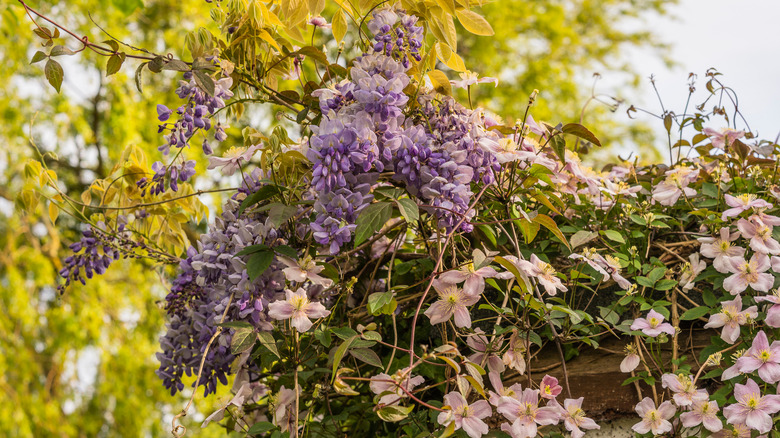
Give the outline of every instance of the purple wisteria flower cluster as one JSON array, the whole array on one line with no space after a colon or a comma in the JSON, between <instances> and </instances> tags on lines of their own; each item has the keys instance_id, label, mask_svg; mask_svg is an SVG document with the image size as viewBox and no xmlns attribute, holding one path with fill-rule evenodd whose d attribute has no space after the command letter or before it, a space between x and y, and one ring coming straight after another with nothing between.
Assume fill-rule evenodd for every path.
<instances>
[{"instance_id":1,"label":"purple wisteria flower cluster","mask_svg":"<svg viewBox=\"0 0 780 438\"><path fill-rule=\"evenodd\" d=\"M82 232L82 238L68 247L74 253L64 259L64 267L59 271L59 275L66 281L57 287L61 294L68 285L75 280L85 284L87 279L91 279L95 274L103 275L112 262L120 258L120 251L111 245L111 238L97 231L91 226ZM97 225L102 226L102 222Z\"/></svg>"},{"instance_id":2,"label":"purple wisteria flower cluster","mask_svg":"<svg viewBox=\"0 0 780 438\"><path fill-rule=\"evenodd\" d=\"M415 115L407 114L409 98L403 91L411 83L407 73L410 63L403 53L419 59L421 29L415 25L417 19L398 10L384 9L375 13L368 26L378 41L372 52L365 54L354 62L350 78L332 88L316 91L324 117L319 126L313 128L308 157L313 163L312 187L319 193L314 209L318 215L312 225L315 240L334 254L351 239L357 215L374 198L369 193L370 187L384 170L394 170L394 179L404 183L409 191L427 204L440 220L439 225L451 232L459 221L464 232L472 227L461 219L469 216L468 204L473 194L470 189L470 182L492 183L500 166L495 157L480 145L480 138L498 134L488 133L478 112L467 110L448 97L443 103L436 102L431 94L421 93L418 97L423 108Z\"/></svg>"}]
</instances>

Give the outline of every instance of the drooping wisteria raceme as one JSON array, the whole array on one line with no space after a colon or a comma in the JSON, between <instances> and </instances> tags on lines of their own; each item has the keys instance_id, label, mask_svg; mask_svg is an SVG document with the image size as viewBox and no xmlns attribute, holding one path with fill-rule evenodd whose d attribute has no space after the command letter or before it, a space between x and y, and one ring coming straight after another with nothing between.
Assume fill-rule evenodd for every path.
<instances>
[{"instance_id":1,"label":"drooping wisteria raceme","mask_svg":"<svg viewBox=\"0 0 780 438\"><path fill-rule=\"evenodd\" d=\"M136 148L128 148L111 179L93 184L103 195L74 214L88 225L63 262L61 291L131 257L156 269L168 279L162 307L169 318L160 341L158 377L173 396L202 388L204 396L234 390L206 420L255 436L497 436L519 438L568 435L578 438L599 427L588 409L591 395L570 383L567 361L614 338L623 343L611 373L626 373L626 388L638 391L633 430L642 436L756 436L774 430L773 415L780 411L776 385L780 380L780 289L776 288L780 259L776 144L756 141L727 118L728 129L717 129L724 109L677 120L681 140L670 148L670 166L617 161L599 170L588 165L586 150L601 143L584 125L536 122L531 115L537 92L528 97L528 114L512 122L458 100L457 90L496 85L497 80L464 69L448 30L454 17L469 31L483 36L492 30L480 15L458 1L455 11L435 14L413 2L369 2L340 7L329 24L318 1L294 7L267 2L220 2L212 15L222 34L188 39L192 63L155 55L138 70L182 72L177 101L157 105L162 158L149 160ZM207 165L208 176L227 185L195 191L198 163ZM277 110L271 128L253 127L245 113ZM71 199L53 183L40 189L60 209ZM223 193L211 218L198 196ZM541 373L540 353L551 350L560 361ZM712 93L725 92L716 72L707 73ZM697 330L711 335L703 347L685 333ZM175 418L171 433L181 437L186 409ZM29 165L29 174L49 172L39 163ZM687 141L681 135L691 129L697 132Z\"/></svg>"}]
</instances>

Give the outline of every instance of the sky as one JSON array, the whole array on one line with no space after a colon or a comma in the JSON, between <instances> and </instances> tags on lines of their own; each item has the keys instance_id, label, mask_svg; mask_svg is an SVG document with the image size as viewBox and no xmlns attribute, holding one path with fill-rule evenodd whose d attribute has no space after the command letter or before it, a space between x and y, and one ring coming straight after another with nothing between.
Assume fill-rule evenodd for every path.
<instances>
[{"instance_id":1,"label":"sky","mask_svg":"<svg viewBox=\"0 0 780 438\"><path fill-rule=\"evenodd\" d=\"M670 7L669 16L648 21L652 29L665 41L672 44L671 55L678 65L670 69L656 57L641 53L634 53L635 68L646 78L653 74L665 108L682 114L687 96L687 80L689 71L698 74L697 89L692 102L702 101L707 95L705 71L713 66L722 74L721 81L734 89L739 99L739 106L754 133L760 138L774 140L780 132L780 76L780 40L778 33L780 14L780 0L681 0L678 6ZM660 114L660 105L649 81L644 81L636 101L627 101ZM662 124L656 123L659 133L664 132Z\"/></svg>"}]
</instances>

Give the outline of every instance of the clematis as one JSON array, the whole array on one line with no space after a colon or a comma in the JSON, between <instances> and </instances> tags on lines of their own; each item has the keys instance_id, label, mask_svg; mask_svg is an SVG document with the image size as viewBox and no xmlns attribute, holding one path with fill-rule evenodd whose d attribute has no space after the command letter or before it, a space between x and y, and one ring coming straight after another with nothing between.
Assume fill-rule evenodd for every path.
<instances>
[{"instance_id":1,"label":"clematis","mask_svg":"<svg viewBox=\"0 0 780 438\"><path fill-rule=\"evenodd\" d=\"M437 420L439 424L447 426L453 421L455 424L455 430L462 429L472 438L479 438L489 432L489 427L482 419L492 416L492 410L488 402L484 400L477 401L470 405L463 396L458 392L454 391L444 395L444 404L450 407L450 411L439 413Z\"/></svg>"},{"instance_id":2,"label":"clematis","mask_svg":"<svg viewBox=\"0 0 780 438\"><path fill-rule=\"evenodd\" d=\"M494 83L494 87L498 85L498 79L490 77L486 77L478 78L478 74L470 71L466 71L460 73L461 80L450 81L452 86L458 88L467 88L474 84L483 83Z\"/></svg>"},{"instance_id":3,"label":"clematis","mask_svg":"<svg viewBox=\"0 0 780 438\"><path fill-rule=\"evenodd\" d=\"M771 254L775 255L780 254L780 243L772 237L772 227L768 226L760 221L751 219L740 219L737 223L737 227L745 238L750 239L750 248L759 253L766 254Z\"/></svg>"},{"instance_id":4,"label":"clematis","mask_svg":"<svg viewBox=\"0 0 780 438\"><path fill-rule=\"evenodd\" d=\"M316 264L313 259L307 255L303 259L295 260L291 258L283 256L278 256L278 260L288 267L282 270L287 280L301 283L307 280L311 281L313 284L320 285L326 288L330 287L334 281L318 275L325 268Z\"/></svg>"},{"instance_id":5,"label":"clematis","mask_svg":"<svg viewBox=\"0 0 780 438\"><path fill-rule=\"evenodd\" d=\"M666 178L663 182L654 187L652 194L653 199L662 205L669 206L676 204L679 199L684 193L687 198L696 195L696 190L687 186L698 179L699 170L690 168L686 166L679 166L665 172Z\"/></svg>"},{"instance_id":6,"label":"clematis","mask_svg":"<svg viewBox=\"0 0 780 438\"><path fill-rule=\"evenodd\" d=\"M748 373L757 371L759 376L764 382L773 383L780 381L780 341L775 341L770 345L765 333L762 329L755 337L751 346L742 357L737 360L738 369L742 373Z\"/></svg>"},{"instance_id":7,"label":"clematis","mask_svg":"<svg viewBox=\"0 0 780 438\"><path fill-rule=\"evenodd\" d=\"M296 391L286 388L282 385L279 392L275 395L271 397L270 403L273 408L273 424L280 427L282 432L286 432L292 427L296 427L290 423L292 423L294 418L289 408L293 407L296 396Z\"/></svg>"},{"instance_id":8,"label":"clematis","mask_svg":"<svg viewBox=\"0 0 780 438\"><path fill-rule=\"evenodd\" d=\"M733 233L726 227L722 227L718 238L708 237L698 239L702 244L699 252L704 256L713 259L713 266L718 272L725 273L729 272L730 266L729 258L733 257L742 257L745 252L745 248L733 245L731 243L740 237L740 232Z\"/></svg>"},{"instance_id":9,"label":"clematis","mask_svg":"<svg viewBox=\"0 0 780 438\"><path fill-rule=\"evenodd\" d=\"M706 262L699 260L699 253L694 253L689 256L689 262L683 267L680 279L679 284L684 291L687 291L693 288L695 279L706 267Z\"/></svg>"},{"instance_id":10,"label":"clematis","mask_svg":"<svg viewBox=\"0 0 780 438\"><path fill-rule=\"evenodd\" d=\"M730 428L726 428L712 435L711 434L712 438L751 438L752 434L750 428L743 424L733 424ZM766 438L766 435L761 435L757 438Z\"/></svg>"},{"instance_id":11,"label":"clematis","mask_svg":"<svg viewBox=\"0 0 780 438\"><path fill-rule=\"evenodd\" d=\"M708 400L709 396L705 390L697 390L692 381L689 375L680 374L676 375L671 373L667 373L662 376L662 388L668 388L673 394L673 399L678 406L691 406L693 403Z\"/></svg>"},{"instance_id":12,"label":"clematis","mask_svg":"<svg viewBox=\"0 0 780 438\"><path fill-rule=\"evenodd\" d=\"M562 387L558 384L558 380L554 377L547 375L545 375L540 383L540 397L550 400L555 399L562 391Z\"/></svg>"},{"instance_id":13,"label":"clematis","mask_svg":"<svg viewBox=\"0 0 780 438\"><path fill-rule=\"evenodd\" d=\"M739 359L745 354L745 350L743 349L732 354L732 358L734 361L733 365L724 370L721 376L721 380L724 381L729 380L740 375L739 366Z\"/></svg>"},{"instance_id":14,"label":"clematis","mask_svg":"<svg viewBox=\"0 0 780 438\"><path fill-rule=\"evenodd\" d=\"M525 349L524 341L520 339L517 330L513 330L513 333L510 337L510 345L508 350L504 354L502 358L503 362L506 366L516 370L521 375L523 375L526 369L526 364L524 355Z\"/></svg>"},{"instance_id":15,"label":"clematis","mask_svg":"<svg viewBox=\"0 0 780 438\"><path fill-rule=\"evenodd\" d=\"M518 382L508 387L504 387L503 384L500 373L492 371L488 373L489 380L496 391L488 391L490 405L497 406L500 402L500 398L505 396L519 399L519 398L522 393L522 387Z\"/></svg>"},{"instance_id":16,"label":"clematis","mask_svg":"<svg viewBox=\"0 0 780 438\"><path fill-rule=\"evenodd\" d=\"M208 170L221 168L221 172L226 176L230 176L240 169L242 162L248 162L259 148L262 146L259 144L248 147L232 147L221 157L209 156Z\"/></svg>"},{"instance_id":17,"label":"clematis","mask_svg":"<svg viewBox=\"0 0 780 438\"><path fill-rule=\"evenodd\" d=\"M638 318L630 325L631 330L641 330L646 336L657 337L662 333L666 333L670 335L675 335L675 329L671 324L663 322L665 317L654 310L650 310L646 318Z\"/></svg>"},{"instance_id":18,"label":"clematis","mask_svg":"<svg viewBox=\"0 0 780 438\"><path fill-rule=\"evenodd\" d=\"M285 291L286 299L273 302L268 305L269 310L268 315L272 318L278 320L291 319L291 326L295 328L302 333L307 331L312 327L313 323L309 318L322 318L328 316L331 312L318 302L311 302L308 297L305 289L299 288L295 293L288 289Z\"/></svg>"},{"instance_id":19,"label":"clematis","mask_svg":"<svg viewBox=\"0 0 780 438\"><path fill-rule=\"evenodd\" d=\"M643 420L631 427L636 433L644 434L651 432L655 435L663 434L672 430L672 425L668 420L675 416L676 410L670 401L664 401L660 406L656 407L652 399L647 397L636 405L635 410Z\"/></svg>"},{"instance_id":20,"label":"clematis","mask_svg":"<svg viewBox=\"0 0 780 438\"><path fill-rule=\"evenodd\" d=\"M455 284L464 283L463 288L463 292L468 295L478 297L484 291L485 285L485 278L491 278L497 275L495 269L489 266L484 266L478 269L474 269L474 264L470 263L460 270L453 270L445 272L439 276L439 280L444 283Z\"/></svg>"},{"instance_id":21,"label":"clematis","mask_svg":"<svg viewBox=\"0 0 780 438\"><path fill-rule=\"evenodd\" d=\"M327 23L326 19L324 17L317 15L319 16L314 16L310 18L307 22L309 24L314 26L318 28L331 28L331 24Z\"/></svg>"},{"instance_id":22,"label":"clematis","mask_svg":"<svg viewBox=\"0 0 780 438\"><path fill-rule=\"evenodd\" d=\"M726 218L737 216L746 211L751 209L758 210L772 208L773 205L762 199L757 198L757 195L753 194L743 194L736 197L725 193L724 197L727 205L732 208L725 210L722 214L722 220L726 221Z\"/></svg>"},{"instance_id":23,"label":"clematis","mask_svg":"<svg viewBox=\"0 0 780 438\"><path fill-rule=\"evenodd\" d=\"M724 407L723 412L729 424L744 424L748 427L756 430L760 433L768 433L772 428L773 421L770 414L774 414L780 411L780 395L761 395L759 387L752 379L748 379L745 384L735 384L734 393L737 403Z\"/></svg>"},{"instance_id":24,"label":"clematis","mask_svg":"<svg viewBox=\"0 0 780 438\"><path fill-rule=\"evenodd\" d=\"M730 301L725 301L721 303L722 307L720 312L711 315L709 321L704 327L707 328L718 328L723 327L721 338L730 344L734 344L740 335L740 326L745 325L749 319L755 320L758 315L757 310L757 306L751 306L743 311L742 297L738 296Z\"/></svg>"},{"instance_id":25,"label":"clematis","mask_svg":"<svg viewBox=\"0 0 780 438\"><path fill-rule=\"evenodd\" d=\"M230 400L224 405L219 408L205 419L201 426L204 429L210 422L223 420L225 411L229 406L235 406L238 408L242 408L247 397L251 396L253 391L250 383L246 381L238 390L232 399Z\"/></svg>"},{"instance_id":26,"label":"clematis","mask_svg":"<svg viewBox=\"0 0 780 438\"><path fill-rule=\"evenodd\" d=\"M573 259L582 259L603 276L603 278L611 277L618 285L625 290L629 289L631 287L631 283L620 274L621 270L621 267L618 259L610 255L603 256L590 249L586 249L582 255L578 254L571 254L569 257Z\"/></svg>"},{"instance_id":27,"label":"clematis","mask_svg":"<svg viewBox=\"0 0 780 438\"><path fill-rule=\"evenodd\" d=\"M585 413L581 408L584 397L576 399L565 399L562 407L557 402L553 401L553 406L558 409L560 416L563 420L565 428L571 433L572 438L582 438L586 433L581 429L589 430L600 429L599 425L595 423L592 419L585 417Z\"/></svg>"},{"instance_id":28,"label":"clematis","mask_svg":"<svg viewBox=\"0 0 780 438\"><path fill-rule=\"evenodd\" d=\"M735 257L730 259L729 272L734 273L723 281L723 288L728 291L733 295L737 295L745 291L748 286L752 287L755 291L767 292L772 288L774 281L773 275L765 272L770 268L770 259L766 254L755 253L748 262L742 257Z\"/></svg>"},{"instance_id":29,"label":"clematis","mask_svg":"<svg viewBox=\"0 0 780 438\"><path fill-rule=\"evenodd\" d=\"M629 373L635 369L640 363L640 357L636 351L636 347L632 344L628 344L626 347L626 357L621 361L620 368L621 372L625 373Z\"/></svg>"},{"instance_id":30,"label":"clematis","mask_svg":"<svg viewBox=\"0 0 780 438\"><path fill-rule=\"evenodd\" d=\"M536 277L537 281L542 285L547 293L551 296L555 296L558 290L562 291L566 291L567 289L556 275L555 269L549 264L541 260L534 254L531 254L530 261L519 260L517 264L519 268L523 270L527 275Z\"/></svg>"},{"instance_id":31,"label":"clematis","mask_svg":"<svg viewBox=\"0 0 780 438\"><path fill-rule=\"evenodd\" d=\"M494 348L488 340L481 328L475 328L475 334L466 338L466 344L476 352L470 356L468 360L483 367L487 364L489 370L496 372L501 373L505 370L505 366L500 357L493 353L497 348L494 351ZM496 343L500 345L501 341Z\"/></svg>"},{"instance_id":32,"label":"clematis","mask_svg":"<svg viewBox=\"0 0 780 438\"><path fill-rule=\"evenodd\" d=\"M500 399L496 410L511 422L511 427L502 426L502 430L507 432L514 437L535 437L537 433L537 425L549 425L556 424L560 418L559 412L553 407L539 407L539 391L526 388L518 398L507 397L505 396Z\"/></svg>"},{"instance_id":33,"label":"clematis","mask_svg":"<svg viewBox=\"0 0 780 438\"><path fill-rule=\"evenodd\" d=\"M780 328L780 289L776 289L773 294L768 295L764 296L759 296L754 299L758 302L769 302L774 304L768 308L767 313L765 320L766 324L771 327L776 328Z\"/></svg>"},{"instance_id":34,"label":"clematis","mask_svg":"<svg viewBox=\"0 0 780 438\"><path fill-rule=\"evenodd\" d=\"M433 304L423 313L430 318L430 324L437 324L445 322L454 316L454 322L457 327L462 328L471 326L471 320L469 311L467 307L475 304L480 300L480 295L469 295L455 285L435 281L433 285L439 295L439 300Z\"/></svg>"},{"instance_id":35,"label":"clematis","mask_svg":"<svg viewBox=\"0 0 780 438\"><path fill-rule=\"evenodd\" d=\"M718 418L717 414L719 410L717 402L708 400L700 401L694 403L690 411L682 413L680 416L683 426L687 428L692 428L702 424L705 428L711 432L718 432L723 429L722 421Z\"/></svg>"},{"instance_id":36,"label":"clematis","mask_svg":"<svg viewBox=\"0 0 780 438\"><path fill-rule=\"evenodd\" d=\"M396 372L391 376L385 373L381 373L371 377L369 385L372 392L378 395L385 394L379 399L378 403L386 406L396 404L402 399L408 397L407 391L409 392L424 382L423 376L412 376L409 366Z\"/></svg>"},{"instance_id":37,"label":"clematis","mask_svg":"<svg viewBox=\"0 0 780 438\"><path fill-rule=\"evenodd\" d=\"M736 140L745 136L745 130L736 130L729 128L716 129L707 127L702 130L703 134L707 135L710 139L712 146L719 149L724 150Z\"/></svg>"}]
</instances>

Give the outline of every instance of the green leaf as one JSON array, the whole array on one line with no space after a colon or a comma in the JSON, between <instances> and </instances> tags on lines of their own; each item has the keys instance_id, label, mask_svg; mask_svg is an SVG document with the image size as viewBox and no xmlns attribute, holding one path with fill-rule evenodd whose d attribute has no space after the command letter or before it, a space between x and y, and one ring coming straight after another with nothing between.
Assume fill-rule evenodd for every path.
<instances>
[{"instance_id":1,"label":"green leaf","mask_svg":"<svg viewBox=\"0 0 780 438\"><path fill-rule=\"evenodd\" d=\"M260 251L269 250L267 249L271 248L264 244L260 244L256 245L251 245L244 248L239 252L235 254L237 255L235 256L240 256L252 254Z\"/></svg>"},{"instance_id":2,"label":"green leaf","mask_svg":"<svg viewBox=\"0 0 780 438\"><path fill-rule=\"evenodd\" d=\"M230 322L221 323L217 324L218 327L231 328L252 328L252 325L247 322L243 321L228 321Z\"/></svg>"},{"instance_id":3,"label":"green leaf","mask_svg":"<svg viewBox=\"0 0 780 438\"><path fill-rule=\"evenodd\" d=\"M114 6L118 8L122 12L126 15L130 15L132 13L138 8L143 8L143 0L111 0Z\"/></svg>"},{"instance_id":4,"label":"green leaf","mask_svg":"<svg viewBox=\"0 0 780 438\"><path fill-rule=\"evenodd\" d=\"M391 202L378 202L368 206L361 212L356 221L355 240L355 247L360 245L376 232L380 230L383 225L391 218L393 208Z\"/></svg>"},{"instance_id":5,"label":"green leaf","mask_svg":"<svg viewBox=\"0 0 780 438\"><path fill-rule=\"evenodd\" d=\"M357 337L358 333L354 330L348 327L340 327L336 328L332 328L330 331L340 338L344 340L349 340L350 338Z\"/></svg>"},{"instance_id":6,"label":"green leaf","mask_svg":"<svg viewBox=\"0 0 780 438\"><path fill-rule=\"evenodd\" d=\"M278 358L281 358L273 335L269 332L262 331L257 334L257 337L261 344L266 348Z\"/></svg>"},{"instance_id":7,"label":"green leaf","mask_svg":"<svg viewBox=\"0 0 780 438\"><path fill-rule=\"evenodd\" d=\"M51 57L59 56L64 55L74 55L76 52L66 47L61 45L58 45L53 47L49 55Z\"/></svg>"},{"instance_id":8,"label":"green leaf","mask_svg":"<svg viewBox=\"0 0 780 438\"><path fill-rule=\"evenodd\" d=\"M695 307L688 310L681 315L680 319L684 321L697 319L704 316L708 314L711 310L710 308L705 306Z\"/></svg>"},{"instance_id":9,"label":"green leaf","mask_svg":"<svg viewBox=\"0 0 780 438\"><path fill-rule=\"evenodd\" d=\"M48 55L41 51L37 51L31 60L30 64L33 64L42 61L42 60L47 58Z\"/></svg>"},{"instance_id":10,"label":"green leaf","mask_svg":"<svg viewBox=\"0 0 780 438\"><path fill-rule=\"evenodd\" d=\"M451 84L448 78L445 73L439 70L432 70L427 75L431 81L432 85L435 90L441 94L449 96L452 94Z\"/></svg>"},{"instance_id":11,"label":"green leaf","mask_svg":"<svg viewBox=\"0 0 780 438\"><path fill-rule=\"evenodd\" d=\"M167 60L163 67L163 70L168 70L172 71L185 72L190 71L190 66L182 60L174 59L170 59L172 60Z\"/></svg>"},{"instance_id":12,"label":"green leaf","mask_svg":"<svg viewBox=\"0 0 780 438\"><path fill-rule=\"evenodd\" d=\"M215 83L212 77L208 75L208 74L201 70L193 70L193 76L197 85L210 96L214 96L215 90Z\"/></svg>"},{"instance_id":13,"label":"green leaf","mask_svg":"<svg viewBox=\"0 0 780 438\"><path fill-rule=\"evenodd\" d=\"M268 216L267 220L269 224L273 226L274 228L278 228L288 220L292 218L296 213L298 209L294 206L288 206L280 203L278 204L273 204L273 205L268 212Z\"/></svg>"},{"instance_id":14,"label":"green leaf","mask_svg":"<svg viewBox=\"0 0 780 438\"><path fill-rule=\"evenodd\" d=\"M602 234L611 240L622 244L626 242L625 241L623 237L619 232L612 230L604 230L606 231L602 231Z\"/></svg>"},{"instance_id":15,"label":"green leaf","mask_svg":"<svg viewBox=\"0 0 780 438\"><path fill-rule=\"evenodd\" d=\"M351 355L361 361L379 368L383 367L381 360L377 354L373 351L367 348L355 348L349 351L350 355Z\"/></svg>"},{"instance_id":16,"label":"green leaf","mask_svg":"<svg viewBox=\"0 0 780 438\"><path fill-rule=\"evenodd\" d=\"M247 430L247 434L251 435L255 435L268 432L272 430L277 429L277 426L274 426L271 422L263 421L254 424Z\"/></svg>"},{"instance_id":17,"label":"green leaf","mask_svg":"<svg viewBox=\"0 0 780 438\"><path fill-rule=\"evenodd\" d=\"M404 198L395 200L401 214L408 223L413 223L419 219L419 209L415 201L409 198Z\"/></svg>"},{"instance_id":18,"label":"green leaf","mask_svg":"<svg viewBox=\"0 0 780 438\"><path fill-rule=\"evenodd\" d=\"M676 280L670 279L659 280L654 286L654 289L661 291L664 291L669 290L676 286L678 283Z\"/></svg>"},{"instance_id":19,"label":"green leaf","mask_svg":"<svg viewBox=\"0 0 780 438\"><path fill-rule=\"evenodd\" d=\"M580 230L573 235L570 240L570 244L571 248L575 248L581 245L585 244L598 237L597 233L584 230Z\"/></svg>"},{"instance_id":20,"label":"green leaf","mask_svg":"<svg viewBox=\"0 0 780 438\"><path fill-rule=\"evenodd\" d=\"M141 93L143 93L142 86L142 72L144 68L148 63L149 62L145 62L141 64L136 68L135 77L135 83L137 90Z\"/></svg>"},{"instance_id":21,"label":"green leaf","mask_svg":"<svg viewBox=\"0 0 780 438\"><path fill-rule=\"evenodd\" d=\"M373 315L380 314L383 308L393 300L393 291L387 291L383 292L379 292L373 293L369 296L367 304L367 308L369 312Z\"/></svg>"},{"instance_id":22,"label":"green leaf","mask_svg":"<svg viewBox=\"0 0 780 438\"><path fill-rule=\"evenodd\" d=\"M383 420L387 422L397 422L407 418L413 409L415 405L411 405L407 407L395 406L387 406L382 408L377 411L377 415Z\"/></svg>"},{"instance_id":23,"label":"green leaf","mask_svg":"<svg viewBox=\"0 0 780 438\"><path fill-rule=\"evenodd\" d=\"M273 261L274 255L272 251L260 251L252 254L247 262L247 270L249 275L250 281L254 281L258 277L265 272Z\"/></svg>"},{"instance_id":24,"label":"green leaf","mask_svg":"<svg viewBox=\"0 0 780 438\"><path fill-rule=\"evenodd\" d=\"M711 307L715 307L718 303L717 299L711 290L707 289L705 289L702 293L702 298L705 304Z\"/></svg>"},{"instance_id":25,"label":"green leaf","mask_svg":"<svg viewBox=\"0 0 780 438\"><path fill-rule=\"evenodd\" d=\"M566 165L566 144L565 140L562 135L553 135L550 140L552 148L556 155L558 157L562 164Z\"/></svg>"},{"instance_id":26,"label":"green leaf","mask_svg":"<svg viewBox=\"0 0 780 438\"><path fill-rule=\"evenodd\" d=\"M60 91L62 82L63 82L64 73L62 68L60 64L56 61L52 59L49 59L46 64L44 70L46 79L59 94Z\"/></svg>"},{"instance_id":27,"label":"green leaf","mask_svg":"<svg viewBox=\"0 0 780 438\"><path fill-rule=\"evenodd\" d=\"M126 56L124 53L117 53L119 54L114 54L110 56L107 62L106 72L106 76L112 75L119 71L122 65L125 60Z\"/></svg>"},{"instance_id":28,"label":"green leaf","mask_svg":"<svg viewBox=\"0 0 780 438\"><path fill-rule=\"evenodd\" d=\"M657 282L662 279L665 275L667 271L668 270L664 267L655 267L651 272L647 274L648 279L653 283Z\"/></svg>"},{"instance_id":29,"label":"green leaf","mask_svg":"<svg viewBox=\"0 0 780 438\"><path fill-rule=\"evenodd\" d=\"M567 134L570 134L590 142L598 146L602 146L600 142L594 134L582 125L575 123L568 123L562 127L562 131Z\"/></svg>"},{"instance_id":30,"label":"green leaf","mask_svg":"<svg viewBox=\"0 0 780 438\"><path fill-rule=\"evenodd\" d=\"M456 10L456 15L462 26L468 31L476 35L487 36L494 35L494 31L491 26L484 17L477 13L466 9Z\"/></svg>"},{"instance_id":31,"label":"green leaf","mask_svg":"<svg viewBox=\"0 0 780 438\"><path fill-rule=\"evenodd\" d=\"M543 226L549 230L571 251L572 249L568 241L558 227L556 222L551 218L544 214L538 214L533 218L533 222L537 223Z\"/></svg>"},{"instance_id":32,"label":"green leaf","mask_svg":"<svg viewBox=\"0 0 780 438\"><path fill-rule=\"evenodd\" d=\"M285 188L271 184L263 186L255 192L245 198L239 209L239 216L249 207L282 193L287 188Z\"/></svg>"},{"instance_id":33,"label":"green leaf","mask_svg":"<svg viewBox=\"0 0 780 438\"><path fill-rule=\"evenodd\" d=\"M232 336L231 345L231 354L238 355L252 348L254 345L257 339L253 328L238 328Z\"/></svg>"},{"instance_id":34,"label":"green leaf","mask_svg":"<svg viewBox=\"0 0 780 438\"><path fill-rule=\"evenodd\" d=\"M351 345L357 338L357 335L356 335L343 342L337 349L334 355L333 363L332 368L332 372L331 385L335 379L337 370L344 356Z\"/></svg>"},{"instance_id":35,"label":"green leaf","mask_svg":"<svg viewBox=\"0 0 780 438\"><path fill-rule=\"evenodd\" d=\"M341 43L347 31L347 23L345 15L342 9L340 7L333 18L331 28L332 26L332 32L334 37L338 43Z\"/></svg>"},{"instance_id":36,"label":"green leaf","mask_svg":"<svg viewBox=\"0 0 780 438\"><path fill-rule=\"evenodd\" d=\"M273 247L273 250L278 254L288 257L292 259L297 259L298 255L297 251L293 248L289 246L285 245L281 245Z\"/></svg>"}]
</instances>

